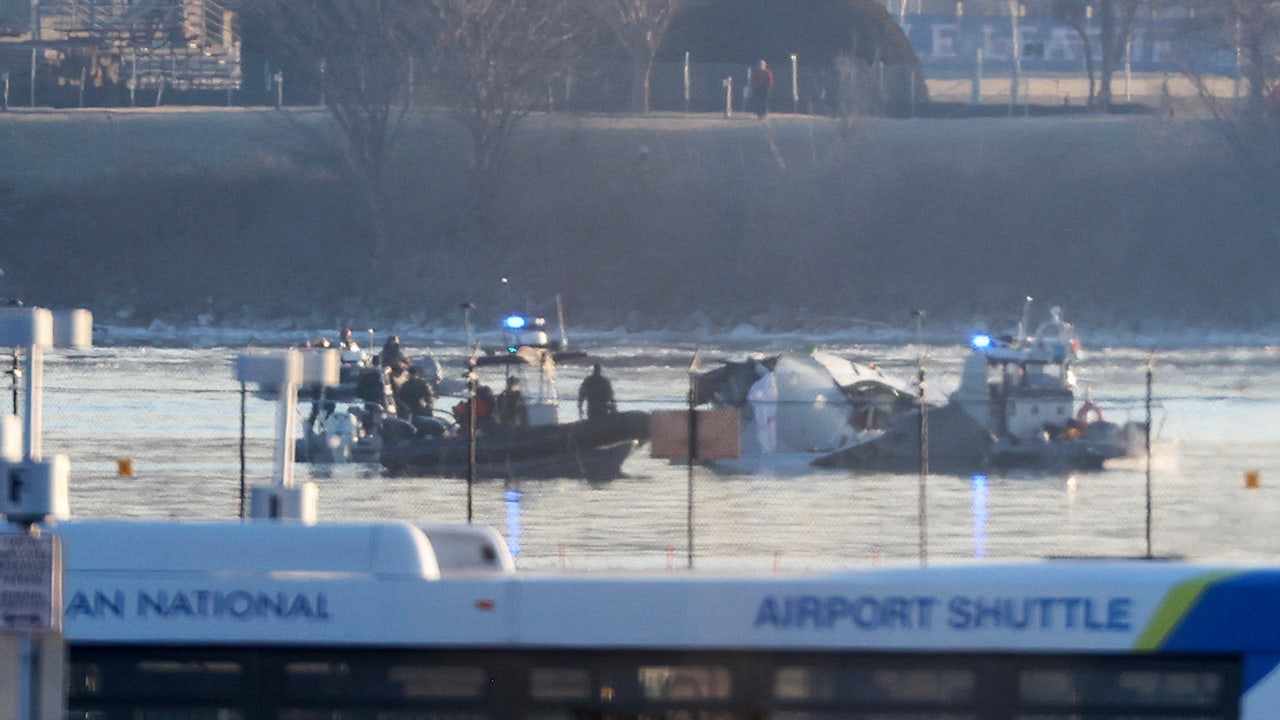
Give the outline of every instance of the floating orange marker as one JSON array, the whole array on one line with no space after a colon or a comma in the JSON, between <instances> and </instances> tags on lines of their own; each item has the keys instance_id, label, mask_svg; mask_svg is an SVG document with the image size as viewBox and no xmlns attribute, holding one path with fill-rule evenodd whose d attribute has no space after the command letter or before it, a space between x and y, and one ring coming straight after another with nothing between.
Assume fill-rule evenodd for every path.
<instances>
[{"instance_id":1,"label":"floating orange marker","mask_svg":"<svg viewBox=\"0 0 1280 720\"><path fill-rule=\"evenodd\" d=\"M134 477L134 473L133 462L131 458L119 458L117 461L117 473L119 477Z\"/></svg>"},{"instance_id":2,"label":"floating orange marker","mask_svg":"<svg viewBox=\"0 0 1280 720\"><path fill-rule=\"evenodd\" d=\"M1256 489L1260 487L1260 473L1256 470L1251 470L1245 472L1245 484L1247 489Z\"/></svg>"}]
</instances>

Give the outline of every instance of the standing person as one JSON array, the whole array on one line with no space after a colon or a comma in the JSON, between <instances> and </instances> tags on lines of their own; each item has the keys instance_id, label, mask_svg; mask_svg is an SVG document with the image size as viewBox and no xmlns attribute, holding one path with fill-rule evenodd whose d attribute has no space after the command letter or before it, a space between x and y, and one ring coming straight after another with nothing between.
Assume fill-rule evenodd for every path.
<instances>
[{"instance_id":1,"label":"standing person","mask_svg":"<svg viewBox=\"0 0 1280 720\"><path fill-rule=\"evenodd\" d=\"M400 340L398 336L393 335L388 337L378 357L378 364L385 368L389 368L393 369L399 367L403 369L407 369L410 363L407 357L403 352L400 345Z\"/></svg>"},{"instance_id":2,"label":"standing person","mask_svg":"<svg viewBox=\"0 0 1280 720\"><path fill-rule=\"evenodd\" d=\"M583 404L586 403L587 419L598 419L616 411L616 404L612 387L610 381L602 375L602 366L598 363L593 366L593 371L591 375L584 379L580 387L578 397L578 409L580 418L583 413Z\"/></svg>"},{"instance_id":3,"label":"standing person","mask_svg":"<svg viewBox=\"0 0 1280 720\"><path fill-rule=\"evenodd\" d=\"M493 429L497 424L493 414L496 401L495 395L489 385L480 385L476 391L476 429L482 433Z\"/></svg>"},{"instance_id":4,"label":"standing person","mask_svg":"<svg viewBox=\"0 0 1280 720\"><path fill-rule=\"evenodd\" d=\"M769 97L774 85L773 75L765 60L761 59L756 67L751 70L749 81L750 83L752 108L759 118L764 118L767 114Z\"/></svg>"},{"instance_id":5,"label":"standing person","mask_svg":"<svg viewBox=\"0 0 1280 720\"><path fill-rule=\"evenodd\" d=\"M401 419L411 420L414 416L431 417L434 412L435 393L425 378L423 369L415 365L410 368L409 377L399 389L396 400L397 414Z\"/></svg>"},{"instance_id":6,"label":"standing person","mask_svg":"<svg viewBox=\"0 0 1280 720\"><path fill-rule=\"evenodd\" d=\"M528 422L527 406L519 387L519 378L512 376L507 378L506 387L495 399L495 414L498 424L512 426L526 426Z\"/></svg>"},{"instance_id":7,"label":"standing person","mask_svg":"<svg viewBox=\"0 0 1280 720\"><path fill-rule=\"evenodd\" d=\"M405 366L395 365L387 372L388 406L397 406L399 403L400 391L409 378L408 372Z\"/></svg>"}]
</instances>

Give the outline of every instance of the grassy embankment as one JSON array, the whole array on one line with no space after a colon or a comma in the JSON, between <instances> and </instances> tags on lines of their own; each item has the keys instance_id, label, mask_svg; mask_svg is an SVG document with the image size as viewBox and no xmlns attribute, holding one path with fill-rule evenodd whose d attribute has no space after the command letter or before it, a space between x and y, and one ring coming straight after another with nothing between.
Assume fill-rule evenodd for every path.
<instances>
[{"instance_id":1,"label":"grassy embankment","mask_svg":"<svg viewBox=\"0 0 1280 720\"><path fill-rule=\"evenodd\" d=\"M906 325L907 308L925 307L933 318L956 321L1014 311L1024 294L1066 306L1077 321L1151 329L1170 324L1252 326L1274 322L1276 247L1256 229L1255 213L1228 156L1204 122L1153 117L965 120L836 120L776 114L763 124L751 116L531 117L520 128L486 229L462 233L451 229L466 195L465 136L441 118L414 122L401 141L387 218L402 246L393 260L371 273L363 204L344 180L323 112L209 111L13 112L0 116L1 293L48 305L85 304L105 319L192 321L201 312L228 321L290 316L319 327L401 319L456 321L458 302L469 299L496 313L502 300L499 277L510 277L519 297L543 301L559 292L574 323L597 327L752 323L764 330L840 328L855 317Z\"/></svg>"}]
</instances>

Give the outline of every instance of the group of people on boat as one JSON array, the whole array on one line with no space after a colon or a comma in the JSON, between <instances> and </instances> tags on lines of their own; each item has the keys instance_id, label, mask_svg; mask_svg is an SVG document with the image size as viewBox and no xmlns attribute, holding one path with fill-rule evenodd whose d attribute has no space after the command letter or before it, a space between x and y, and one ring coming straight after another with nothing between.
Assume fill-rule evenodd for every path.
<instances>
[{"instance_id":1,"label":"group of people on boat","mask_svg":"<svg viewBox=\"0 0 1280 720\"><path fill-rule=\"evenodd\" d=\"M469 434L473 415L471 407L474 401L474 417L478 433L490 432L499 427L523 427L529 424L527 404L520 388L519 377L507 376L505 389L496 395L489 385L477 385L473 398L464 399L452 408L452 413L459 427L459 434Z\"/></svg>"},{"instance_id":2,"label":"group of people on boat","mask_svg":"<svg viewBox=\"0 0 1280 720\"><path fill-rule=\"evenodd\" d=\"M336 347L343 351L343 364L357 370L354 395L364 406L360 419L364 431L372 431L384 414L415 425L431 423L433 433L447 434L451 430L434 417L437 398L436 385L441 381L439 367L432 363L428 369L410 360L397 335L389 335L379 351L371 355L364 353L355 342L350 329L343 328ZM476 385L473 397L465 398L450 408L458 435L470 434L473 421L478 433L492 432L499 429L529 426L529 410L517 376L509 375L501 392L496 394L489 385ZM601 364L595 363L591 374L580 384L577 401L579 418L598 419L617 411L612 383L604 376ZM309 423L322 422L335 408L333 401L320 402L317 394ZM325 338L305 342L306 347L335 347Z\"/></svg>"}]
</instances>

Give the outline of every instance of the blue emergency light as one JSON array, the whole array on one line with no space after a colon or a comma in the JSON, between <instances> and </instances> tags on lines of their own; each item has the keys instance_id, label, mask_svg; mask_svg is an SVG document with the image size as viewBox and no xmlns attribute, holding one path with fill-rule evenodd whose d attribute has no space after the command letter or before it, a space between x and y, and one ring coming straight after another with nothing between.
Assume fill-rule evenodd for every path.
<instances>
[{"instance_id":1,"label":"blue emergency light","mask_svg":"<svg viewBox=\"0 0 1280 720\"><path fill-rule=\"evenodd\" d=\"M527 320L524 316L517 314L513 314L504 318L503 323L506 328L510 330L520 330L527 326Z\"/></svg>"},{"instance_id":2,"label":"blue emergency light","mask_svg":"<svg viewBox=\"0 0 1280 720\"><path fill-rule=\"evenodd\" d=\"M992 343L992 339L990 335L986 334L976 334L971 337L971 347L977 350L982 350L991 347Z\"/></svg>"}]
</instances>

